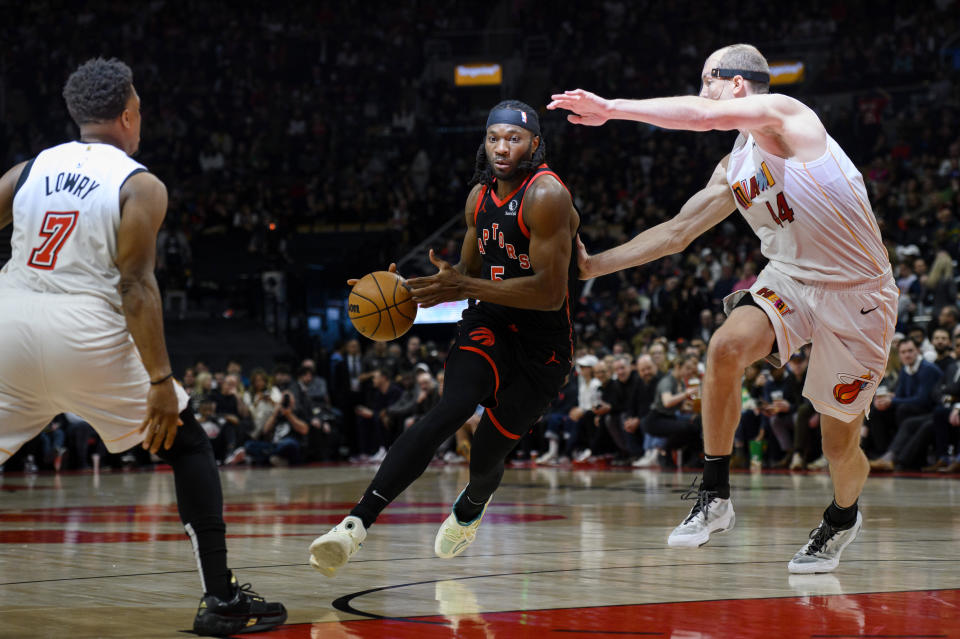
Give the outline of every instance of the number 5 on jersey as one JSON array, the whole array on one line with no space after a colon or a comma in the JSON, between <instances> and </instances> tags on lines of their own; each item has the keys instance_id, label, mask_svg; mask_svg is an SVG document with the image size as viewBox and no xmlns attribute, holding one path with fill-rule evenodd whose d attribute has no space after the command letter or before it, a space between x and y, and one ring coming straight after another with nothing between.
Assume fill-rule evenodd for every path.
<instances>
[{"instance_id":1,"label":"number 5 on jersey","mask_svg":"<svg viewBox=\"0 0 960 639\"><path fill-rule=\"evenodd\" d=\"M38 247L33 249L28 260L28 266L42 270L51 270L56 266L57 256L74 229L77 221L78 211L60 212L49 211L45 214L39 235L45 241Z\"/></svg>"},{"instance_id":2,"label":"number 5 on jersey","mask_svg":"<svg viewBox=\"0 0 960 639\"><path fill-rule=\"evenodd\" d=\"M490 266L490 272L491 280L500 281L505 271L505 267L501 266Z\"/></svg>"}]
</instances>

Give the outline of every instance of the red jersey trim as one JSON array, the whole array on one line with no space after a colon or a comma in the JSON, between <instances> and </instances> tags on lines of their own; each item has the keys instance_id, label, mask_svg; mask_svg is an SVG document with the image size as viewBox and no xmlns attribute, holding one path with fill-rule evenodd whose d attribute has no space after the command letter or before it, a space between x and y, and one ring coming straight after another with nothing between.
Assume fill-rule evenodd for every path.
<instances>
[{"instance_id":1,"label":"red jersey trim","mask_svg":"<svg viewBox=\"0 0 960 639\"><path fill-rule=\"evenodd\" d=\"M495 399L499 388L500 380L498 369L495 363L489 354L479 348L471 346L464 346L462 345L458 347L463 350L477 353L486 359L493 371L495 378L495 385L494 396Z\"/></svg>"},{"instance_id":2,"label":"red jersey trim","mask_svg":"<svg viewBox=\"0 0 960 639\"><path fill-rule=\"evenodd\" d=\"M485 411L487 415L490 419L494 426L498 429L501 434L509 439L514 440L519 440L521 437L521 435L517 435L505 429L495 417L490 409L486 407Z\"/></svg>"},{"instance_id":3,"label":"red jersey trim","mask_svg":"<svg viewBox=\"0 0 960 639\"><path fill-rule=\"evenodd\" d=\"M512 199L531 179L535 174L531 174L511 193L502 200L502 201L497 197L495 189L491 187L489 190L490 195L494 203L498 208L504 206L502 205Z\"/></svg>"},{"instance_id":4,"label":"red jersey trim","mask_svg":"<svg viewBox=\"0 0 960 639\"><path fill-rule=\"evenodd\" d=\"M569 190L560 178L555 172L548 170L544 171L540 171L541 168L546 168L546 163L537 168L539 172L532 174L530 181L530 185L540 177L544 175L551 175L569 192ZM523 201L521 201L517 216L517 223L523 235L529 240L530 236L528 227L524 223L522 214L523 210Z\"/></svg>"},{"instance_id":5,"label":"red jersey trim","mask_svg":"<svg viewBox=\"0 0 960 639\"><path fill-rule=\"evenodd\" d=\"M486 185L483 185L476 204L474 214L474 224L476 227L476 222L478 215L480 209L487 192L488 188Z\"/></svg>"}]
</instances>

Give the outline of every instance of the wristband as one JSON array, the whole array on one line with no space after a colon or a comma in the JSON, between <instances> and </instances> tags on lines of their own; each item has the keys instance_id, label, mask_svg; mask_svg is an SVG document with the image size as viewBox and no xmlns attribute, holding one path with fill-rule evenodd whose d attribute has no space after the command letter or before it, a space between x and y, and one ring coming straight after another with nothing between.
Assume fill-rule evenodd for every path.
<instances>
[{"instance_id":1,"label":"wristband","mask_svg":"<svg viewBox=\"0 0 960 639\"><path fill-rule=\"evenodd\" d=\"M157 380L151 380L150 383L152 385L157 385L161 384L174 376L172 372L168 374Z\"/></svg>"}]
</instances>

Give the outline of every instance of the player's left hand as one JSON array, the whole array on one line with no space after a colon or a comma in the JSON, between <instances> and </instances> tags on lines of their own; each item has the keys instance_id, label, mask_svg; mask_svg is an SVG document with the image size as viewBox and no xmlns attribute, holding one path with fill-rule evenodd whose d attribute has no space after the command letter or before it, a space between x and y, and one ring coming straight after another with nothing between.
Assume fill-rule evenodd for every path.
<instances>
[{"instance_id":1,"label":"player's left hand","mask_svg":"<svg viewBox=\"0 0 960 639\"><path fill-rule=\"evenodd\" d=\"M579 235L576 236L577 252L577 259L579 271L579 278L582 280L587 280L595 277L591 270L591 257L588 252Z\"/></svg>"},{"instance_id":2,"label":"player's left hand","mask_svg":"<svg viewBox=\"0 0 960 639\"><path fill-rule=\"evenodd\" d=\"M462 288L463 275L448 262L436 256L432 248L428 254L431 263L439 269L435 275L408 279L405 284L411 293L414 301L421 307L428 308L441 303L463 299Z\"/></svg>"},{"instance_id":3,"label":"player's left hand","mask_svg":"<svg viewBox=\"0 0 960 639\"><path fill-rule=\"evenodd\" d=\"M145 433L142 448L155 454L160 448L169 449L172 445L176 436L178 427L182 425L179 415L178 402L173 379L172 378L160 384L151 385L147 398L147 414L139 430Z\"/></svg>"},{"instance_id":4,"label":"player's left hand","mask_svg":"<svg viewBox=\"0 0 960 639\"><path fill-rule=\"evenodd\" d=\"M589 126L600 126L608 120L611 106L610 101L590 92L580 89L566 91L561 94L555 94L551 96L551 101L547 106L547 110L564 109L574 112L566 117L571 123Z\"/></svg>"}]
</instances>

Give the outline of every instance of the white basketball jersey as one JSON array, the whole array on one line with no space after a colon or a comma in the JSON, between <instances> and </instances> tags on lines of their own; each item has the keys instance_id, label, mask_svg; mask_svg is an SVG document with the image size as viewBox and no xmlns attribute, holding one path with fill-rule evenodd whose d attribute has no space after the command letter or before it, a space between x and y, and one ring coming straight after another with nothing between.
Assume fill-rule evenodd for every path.
<instances>
[{"instance_id":1,"label":"white basketball jersey","mask_svg":"<svg viewBox=\"0 0 960 639\"><path fill-rule=\"evenodd\" d=\"M828 136L826 153L818 159L807 163L784 159L760 149L751 134L746 139L739 137L729 160L727 178L739 210L761 240L761 251L774 268L798 280L816 282L861 282L884 276L890 268L889 258L882 241L861 174L837 143Z\"/></svg>"},{"instance_id":2,"label":"white basketball jersey","mask_svg":"<svg viewBox=\"0 0 960 639\"><path fill-rule=\"evenodd\" d=\"M147 170L115 146L99 143L69 142L43 151L23 171L30 171L20 182L13 201L12 257L0 272L0 287L63 294L85 294L102 298L119 310L122 306L118 290L120 274L115 262L117 257L117 233L120 221L119 192L125 181L134 173Z\"/></svg>"}]
</instances>

